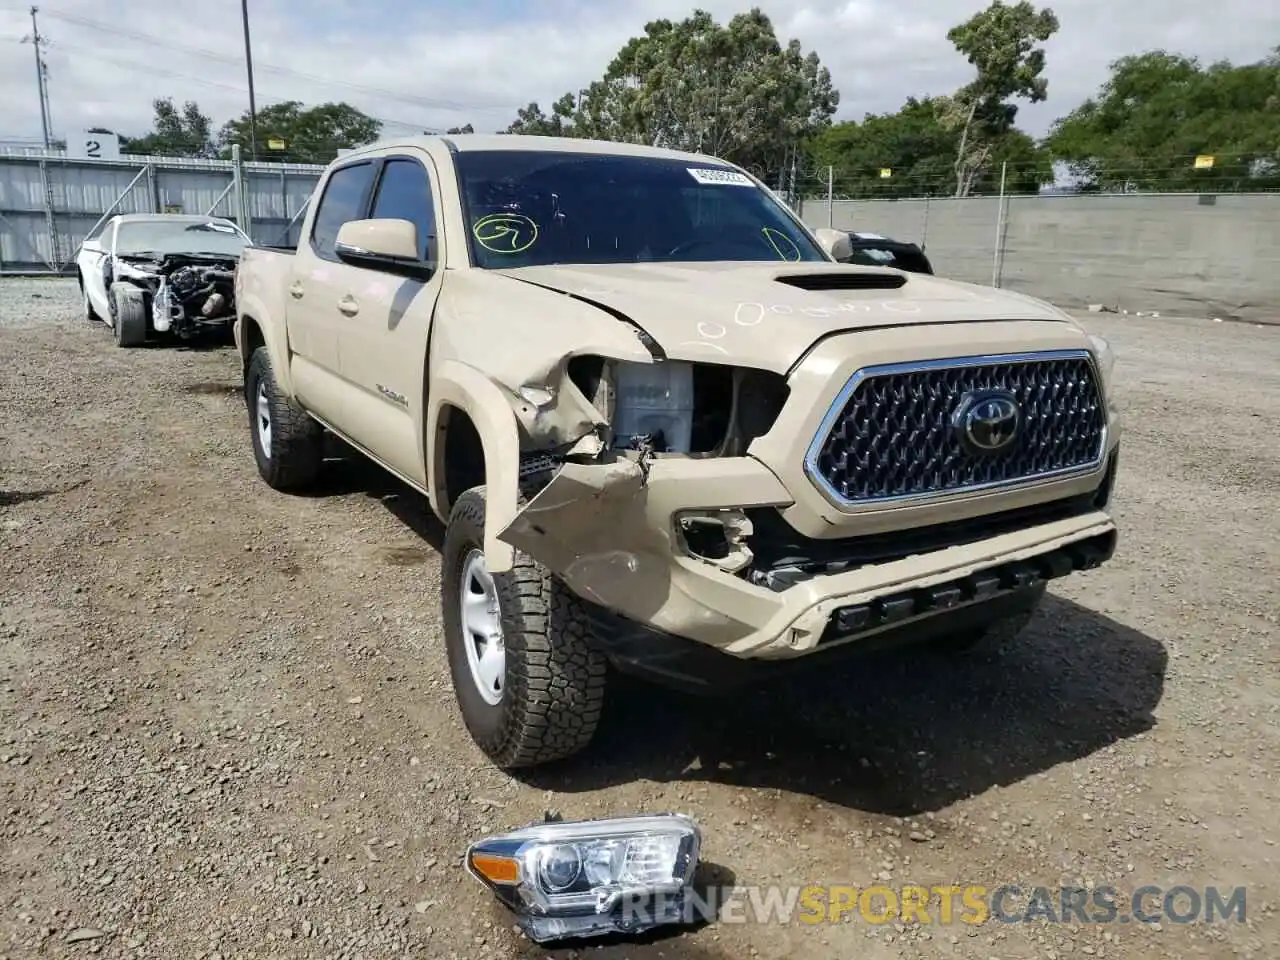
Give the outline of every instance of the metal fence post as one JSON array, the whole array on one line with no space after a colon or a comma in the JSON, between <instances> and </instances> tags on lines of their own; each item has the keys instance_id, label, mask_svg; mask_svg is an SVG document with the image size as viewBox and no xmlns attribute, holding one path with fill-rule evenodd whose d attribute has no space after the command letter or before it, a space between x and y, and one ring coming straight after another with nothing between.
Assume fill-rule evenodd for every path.
<instances>
[{"instance_id":1,"label":"metal fence post","mask_svg":"<svg viewBox=\"0 0 1280 960\"><path fill-rule=\"evenodd\" d=\"M834 227L834 196L833 165L828 165L827 188L827 225L829 229Z\"/></svg>"},{"instance_id":2,"label":"metal fence post","mask_svg":"<svg viewBox=\"0 0 1280 960\"><path fill-rule=\"evenodd\" d=\"M163 208L160 197L158 172L152 162L148 161L146 168L146 175L148 183L148 194L152 212L158 214L163 212Z\"/></svg>"},{"instance_id":3,"label":"metal fence post","mask_svg":"<svg viewBox=\"0 0 1280 960\"><path fill-rule=\"evenodd\" d=\"M1004 208L998 245L999 256L996 287L1002 287L1004 267L1006 261L1008 232L1011 215L1012 204L1014 197L1011 193L1005 196Z\"/></svg>"},{"instance_id":4,"label":"metal fence post","mask_svg":"<svg viewBox=\"0 0 1280 960\"><path fill-rule=\"evenodd\" d=\"M288 208L289 204L288 191L288 183L285 170L282 165L279 171L279 185L282 204L282 211L285 218L290 216Z\"/></svg>"},{"instance_id":5,"label":"metal fence post","mask_svg":"<svg viewBox=\"0 0 1280 960\"><path fill-rule=\"evenodd\" d=\"M1002 162L1000 184L993 254L992 287L998 287L1000 282L1003 239L1003 226L1005 203L1005 195L1007 168L1007 162Z\"/></svg>"},{"instance_id":6,"label":"metal fence post","mask_svg":"<svg viewBox=\"0 0 1280 960\"><path fill-rule=\"evenodd\" d=\"M235 198L236 220L243 232L252 238L252 228L245 173L242 158L242 152L239 144L232 144L232 155L233 191Z\"/></svg>"}]
</instances>

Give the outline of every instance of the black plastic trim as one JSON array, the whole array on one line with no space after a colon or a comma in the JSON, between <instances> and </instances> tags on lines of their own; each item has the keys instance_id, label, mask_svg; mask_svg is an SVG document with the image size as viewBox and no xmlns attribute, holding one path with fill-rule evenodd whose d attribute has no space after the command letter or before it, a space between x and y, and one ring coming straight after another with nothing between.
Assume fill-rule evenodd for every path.
<instances>
[{"instance_id":1,"label":"black plastic trim","mask_svg":"<svg viewBox=\"0 0 1280 960\"><path fill-rule=\"evenodd\" d=\"M1049 579L1098 566L1113 554L1117 536L1114 530L1024 560L1005 564L922 590L910 590L882 597L873 602L837 609L815 652L798 657L776 660L751 660L734 657L709 646L648 627L594 605L587 604L593 644L621 672L690 693L719 694L784 676L797 669L819 668L836 658L888 648L914 645L975 629L1035 607Z\"/></svg>"},{"instance_id":2,"label":"black plastic trim","mask_svg":"<svg viewBox=\"0 0 1280 960\"><path fill-rule=\"evenodd\" d=\"M986 569L981 572L922 589L908 590L878 598L868 603L838 608L818 646L854 640L859 635L903 620L935 614L964 605L986 602L997 596L1037 587L1051 580L1099 566L1113 556L1117 536L1114 530L1023 560L1013 561Z\"/></svg>"}]
</instances>

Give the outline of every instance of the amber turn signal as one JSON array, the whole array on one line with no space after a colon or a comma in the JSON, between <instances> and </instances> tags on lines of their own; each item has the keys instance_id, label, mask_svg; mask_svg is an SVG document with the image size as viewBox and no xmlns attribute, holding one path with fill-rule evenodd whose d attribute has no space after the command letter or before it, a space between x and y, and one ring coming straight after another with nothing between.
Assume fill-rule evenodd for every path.
<instances>
[{"instance_id":1,"label":"amber turn signal","mask_svg":"<svg viewBox=\"0 0 1280 960\"><path fill-rule=\"evenodd\" d=\"M515 859L478 852L473 852L470 857L470 865L473 871L491 883L505 885L516 885L519 881L519 864Z\"/></svg>"}]
</instances>

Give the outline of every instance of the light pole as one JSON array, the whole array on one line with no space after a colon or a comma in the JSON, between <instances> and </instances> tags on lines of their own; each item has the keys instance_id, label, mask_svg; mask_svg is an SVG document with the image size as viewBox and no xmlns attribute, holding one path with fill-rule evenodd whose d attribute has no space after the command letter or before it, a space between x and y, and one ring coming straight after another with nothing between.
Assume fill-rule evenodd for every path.
<instances>
[{"instance_id":1,"label":"light pole","mask_svg":"<svg viewBox=\"0 0 1280 960\"><path fill-rule=\"evenodd\" d=\"M256 109L248 11L248 0L241 0L246 65L248 82L250 126L250 156L252 160L257 160L256 116Z\"/></svg>"},{"instance_id":2,"label":"light pole","mask_svg":"<svg viewBox=\"0 0 1280 960\"><path fill-rule=\"evenodd\" d=\"M39 97L44 148L48 151L51 147L51 119L48 101L48 93L46 83L46 66L43 58L42 47L46 42L45 38L40 34L37 19L38 7L32 5L30 9L33 31L30 37L35 55L37 70L38 93ZM24 37L24 41L29 38Z\"/></svg>"}]
</instances>

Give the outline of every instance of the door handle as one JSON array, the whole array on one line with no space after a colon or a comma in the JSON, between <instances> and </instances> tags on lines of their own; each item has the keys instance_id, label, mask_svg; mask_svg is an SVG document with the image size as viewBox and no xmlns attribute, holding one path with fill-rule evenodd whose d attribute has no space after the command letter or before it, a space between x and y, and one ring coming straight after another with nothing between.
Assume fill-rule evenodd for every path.
<instances>
[{"instance_id":1,"label":"door handle","mask_svg":"<svg viewBox=\"0 0 1280 960\"><path fill-rule=\"evenodd\" d=\"M348 295L338 301L338 308L340 312L347 316L355 316L359 310L358 303L352 296Z\"/></svg>"},{"instance_id":2,"label":"door handle","mask_svg":"<svg viewBox=\"0 0 1280 960\"><path fill-rule=\"evenodd\" d=\"M295 282L289 289L290 295L295 299L301 299L304 295L304 287L299 283Z\"/></svg>"}]
</instances>

